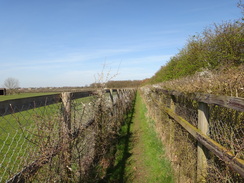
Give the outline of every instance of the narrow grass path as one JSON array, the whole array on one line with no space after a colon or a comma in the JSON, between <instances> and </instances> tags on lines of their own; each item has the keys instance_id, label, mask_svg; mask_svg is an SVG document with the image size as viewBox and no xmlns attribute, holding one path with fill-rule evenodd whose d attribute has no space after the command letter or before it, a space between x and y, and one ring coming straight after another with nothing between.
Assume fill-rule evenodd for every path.
<instances>
[{"instance_id":1,"label":"narrow grass path","mask_svg":"<svg viewBox=\"0 0 244 183\"><path fill-rule=\"evenodd\" d=\"M122 127L121 136L119 143L118 148L116 155L115 165L109 172L109 179L105 182L125 182L132 183L130 182L139 183L172 183L174 182L172 173L169 161L165 158L164 154L164 149L161 142L157 137L156 133L154 129L154 122L146 117L147 110L145 105L139 93L137 97L134 109L128 118L125 125Z\"/></svg>"}]
</instances>

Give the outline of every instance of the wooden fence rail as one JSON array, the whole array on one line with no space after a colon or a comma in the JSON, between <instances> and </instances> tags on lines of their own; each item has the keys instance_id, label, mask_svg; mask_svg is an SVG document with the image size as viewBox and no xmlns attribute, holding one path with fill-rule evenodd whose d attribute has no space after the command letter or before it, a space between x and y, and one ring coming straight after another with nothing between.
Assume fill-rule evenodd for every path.
<instances>
[{"instance_id":1,"label":"wooden fence rail","mask_svg":"<svg viewBox=\"0 0 244 183\"><path fill-rule=\"evenodd\" d=\"M244 98L231 97L227 96L218 96L210 94L201 94L199 93L187 94L180 92L174 91L170 91L158 88L154 88L152 91L159 94L162 93L170 98L171 98L171 103L170 108L163 106L161 106L164 111L172 118L177 122L189 133L198 141L197 154L197 178L199 182L204 181L207 174L207 161L208 153L207 149L213 153L219 158L224 161L226 165L230 167L244 178L244 160L238 158L231 152L217 142L212 139L208 136L209 130L209 109L208 104L213 104L243 112L244 110ZM175 104L174 106L175 97L180 97L178 96L182 96L187 98L198 102L198 123L197 127L194 126L189 122L180 116L175 113ZM243 126L244 122L241 122Z\"/></svg>"},{"instance_id":2,"label":"wooden fence rail","mask_svg":"<svg viewBox=\"0 0 244 183\"><path fill-rule=\"evenodd\" d=\"M156 88L155 91L161 93L159 92L163 93L167 95L180 96L184 96L192 100L197 100L195 101L202 102L208 104L215 104L224 107L232 109L243 112L244 110L244 98L235 97L225 96L219 96L211 94L195 93L187 94L182 92L174 91L170 91L162 89Z\"/></svg>"},{"instance_id":3,"label":"wooden fence rail","mask_svg":"<svg viewBox=\"0 0 244 183\"><path fill-rule=\"evenodd\" d=\"M8 100L0 102L0 116L2 116L14 113L21 112L27 110L44 106L46 106L57 103L62 102L61 99L60 94L51 94L53 95L48 95L33 97L22 98L18 99ZM94 91L84 91L82 92L76 92L71 94L72 99L76 99L80 98L87 97L93 94ZM106 92L109 92L109 90L106 90Z\"/></svg>"},{"instance_id":4,"label":"wooden fence rail","mask_svg":"<svg viewBox=\"0 0 244 183\"><path fill-rule=\"evenodd\" d=\"M72 150L70 144L75 140L80 137L84 131L90 128L94 128L95 117L88 119L86 123L81 125L81 127L72 130L71 118L72 110L72 100L89 96L93 94L96 95L96 92L87 91L87 92L74 93L66 92L49 96L33 97L25 99L5 101L1 107L2 116L8 114L15 112L20 112L27 109L24 108L20 105L25 105L29 106L28 110L38 107L45 106L41 103L45 103L47 105L54 104L62 101L62 110L61 112L63 116L63 126L62 131L63 135L61 135L62 138L56 145L46 149L40 156L35 158L35 160L31 162L20 171L5 182L12 183L23 183L28 181L34 175L45 165L49 163L52 159L54 157L63 152L63 157L68 160L65 165L65 167L71 167ZM126 104L126 99L127 95L132 95L132 90L125 91L125 90L108 89L102 92L109 93L108 98L110 98L112 105L112 112L119 111L117 116L124 117L121 107L129 104ZM21 106L21 110L10 111L9 107L11 105L17 109ZM37 101L42 104L38 106L33 105L33 101ZM113 92L116 92L118 97L120 101L114 98ZM68 172L67 176L71 179L71 174ZM48 99L51 99L51 102L48 102ZM120 104L116 105L117 101Z\"/></svg>"}]
</instances>

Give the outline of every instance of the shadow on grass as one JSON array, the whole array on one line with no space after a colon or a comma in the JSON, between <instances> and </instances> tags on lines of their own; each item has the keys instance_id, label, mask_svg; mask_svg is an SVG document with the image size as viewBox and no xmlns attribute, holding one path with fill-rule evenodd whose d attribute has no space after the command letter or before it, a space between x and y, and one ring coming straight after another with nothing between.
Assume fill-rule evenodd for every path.
<instances>
[{"instance_id":1,"label":"shadow on grass","mask_svg":"<svg viewBox=\"0 0 244 183\"><path fill-rule=\"evenodd\" d=\"M115 160L114 165L107 170L105 178L98 183L102 183L109 182L111 183L114 182L118 183L119 182L125 182L132 177L132 172L129 171L131 170L126 169L126 165L128 162L128 160L132 154L129 152L131 149L133 145L133 139L131 131L131 125L133 122L135 103L136 99L135 99L131 110L127 115L124 124L121 129L120 134L117 145L117 149L115 155Z\"/></svg>"}]
</instances>

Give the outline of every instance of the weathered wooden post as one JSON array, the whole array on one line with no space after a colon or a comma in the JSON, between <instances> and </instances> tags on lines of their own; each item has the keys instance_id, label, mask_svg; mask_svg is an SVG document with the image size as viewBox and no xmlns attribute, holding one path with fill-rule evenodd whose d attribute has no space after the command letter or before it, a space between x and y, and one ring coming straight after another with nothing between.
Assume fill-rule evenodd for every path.
<instances>
[{"instance_id":1,"label":"weathered wooden post","mask_svg":"<svg viewBox=\"0 0 244 183\"><path fill-rule=\"evenodd\" d=\"M110 89L109 91L111 102L111 113L113 117L115 115L114 104L113 91L113 89Z\"/></svg>"},{"instance_id":2,"label":"weathered wooden post","mask_svg":"<svg viewBox=\"0 0 244 183\"><path fill-rule=\"evenodd\" d=\"M171 95L170 102L170 107L173 112L175 112L176 106L175 108L175 103L176 101L175 96Z\"/></svg>"},{"instance_id":3,"label":"weathered wooden post","mask_svg":"<svg viewBox=\"0 0 244 183\"><path fill-rule=\"evenodd\" d=\"M117 89L117 93L116 91L118 99L120 99L120 89Z\"/></svg>"},{"instance_id":4,"label":"weathered wooden post","mask_svg":"<svg viewBox=\"0 0 244 183\"><path fill-rule=\"evenodd\" d=\"M171 119L169 121L170 125L169 123L170 132L169 137L170 135L169 144L170 142L170 146L171 148L174 143L175 135L175 128L174 121L175 120ZM174 113L176 112L176 108L175 104L176 100L175 96L171 95L169 101L170 99L170 108ZM171 157L173 154L174 153L171 153ZM171 159L173 158L172 156Z\"/></svg>"},{"instance_id":5,"label":"weathered wooden post","mask_svg":"<svg viewBox=\"0 0 244 183\"><path fill-rule=\"evenodd\" d=\"M207 175L207 151L205 147L199 142L198 141L197 154L197 182L205 182L205 179ZM209 131L209 108L207 104L205 103L199 102L198 111L198 128L203 134L208 135Z\"/></svg>"},{"instance_id":6,"label":"weathered wooden post","mask_svg":"<svg viewBox=\"0 0 244 183\"><path fill-rule=\"evenodd\" d=\"M110 97L112 103L112 107L114 104L113 93L113 89L110 89L109 91Z\"/></svg>"},{"instance_id":7,"label":"weathered wooden post","mask_svg":"<svg viewBox=\"0 0 244 183\"><path fill-rule=\"evenodd\" d=\"M69 134L71 131L71 93L69 92L64 92L60 95L62 95L63 111L64 122L65 128L66 133Z\"/></svg>"},{"instance_id":8,"label":"weathered wooden post","mask_svg":"<svg viewBox=\"0 0 244 183\"><path fill-rule=\"evenodd\" d=\"M71 176L71 161L72 157L71 154L72 148L70 143L71 133L71 93L69 92L63 92L61 95L63 107L63 117L64 121L63 128L63 136L62 136L65 149L65 150L63 153L64 168L66 169L67 177L64 178L65 182L70 182Z\"/></svg>"}]
</instances>

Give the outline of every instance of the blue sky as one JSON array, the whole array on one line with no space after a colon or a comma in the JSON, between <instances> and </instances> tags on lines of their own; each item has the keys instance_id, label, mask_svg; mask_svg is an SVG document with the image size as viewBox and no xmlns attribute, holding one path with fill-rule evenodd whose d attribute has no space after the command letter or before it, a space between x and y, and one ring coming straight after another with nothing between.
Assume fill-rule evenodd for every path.
<instances>
[{"instance_id":1,"label":"blue sky","mask_svg":"<svg viewBox=\"0 0 244 183\"><path fill-rule=\"evenodd\" d=\"M102 71L114 80L133 80L149 78L187 43L188 38L214 23L220 23L224 21L240 19L241 11L237 6L238 0L0 0L0 88L6 78L13 77L19 80L20 87L73 86L81 86L88 85L98 80L98 75Z\"/></svg>"}]
</instances>

